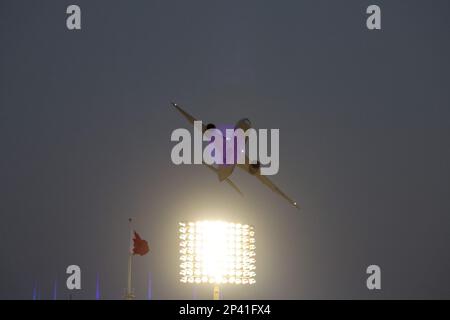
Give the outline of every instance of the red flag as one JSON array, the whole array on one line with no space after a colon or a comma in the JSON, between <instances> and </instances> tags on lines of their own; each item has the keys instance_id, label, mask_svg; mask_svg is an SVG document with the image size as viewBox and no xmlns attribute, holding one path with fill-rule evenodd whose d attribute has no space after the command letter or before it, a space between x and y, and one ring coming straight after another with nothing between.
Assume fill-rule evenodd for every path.
<instances>
[{"instance_id":1,"label":"red flag","mask_svg":"<svg viewBox=\"0 0 450 320\"><path fill-rule=\"evenodd\" d=\"M133 244L132 254L137 254L142 256L149 252L149 247L147 241L142 239L136 231L134 231Z\"/></svg>"}]
</instances>

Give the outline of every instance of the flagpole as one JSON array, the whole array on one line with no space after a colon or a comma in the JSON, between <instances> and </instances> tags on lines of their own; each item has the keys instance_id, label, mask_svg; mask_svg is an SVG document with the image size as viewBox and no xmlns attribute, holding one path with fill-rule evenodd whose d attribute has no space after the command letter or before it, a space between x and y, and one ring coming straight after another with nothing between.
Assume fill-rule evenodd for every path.
<instances>
[{"instance_id":1,"label":"flagpole","mask_svg":"<svg viewBox=\"0 0 450 320\"><path fill-rule=\"evenodd\" d=\"M129 255L128 266L128 277L127 288L127 292L126 297L125 295L126 300L130 300L134 299L134 296L132 292L131 283L132 276L131 276L132 258L132 254Z\"/></svg>"},{"instance_id":2,"label":"flagpole","mask_svg":"<svg viewBox=\"0 0 450 320\"><path fill-rule=\"evenodd\" d=\"M132 249L131 245L132 231L131 225L132 219L130 218L129 217L130 236L130 247L129 251L128 268L127 287L127 291L125 297L126 300L133 300L135 297L133 293L132 294L132 289L131 285L132 277L131 273L132 267Z\"/></svg>"}]
</instances>

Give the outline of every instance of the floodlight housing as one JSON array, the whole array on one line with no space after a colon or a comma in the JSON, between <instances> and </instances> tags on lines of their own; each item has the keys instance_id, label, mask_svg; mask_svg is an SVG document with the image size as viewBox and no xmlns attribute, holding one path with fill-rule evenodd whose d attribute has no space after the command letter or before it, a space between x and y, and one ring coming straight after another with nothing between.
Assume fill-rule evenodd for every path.
<instances>
[{"instance_id":1,"label":"floodlight housing","mask_svg":"<svg viewBox=\"0 0 450 320\"><path fill-rule=\"evenodd\" d=\"M199 284L203 283L220 284L252 284L256 283L255 248L255 236L254 227L246 224L239 224L220 221L200 221L196 222L179 222L180 258L180 281L183 283L192 283Z\"/></svg>"}]
</instances>

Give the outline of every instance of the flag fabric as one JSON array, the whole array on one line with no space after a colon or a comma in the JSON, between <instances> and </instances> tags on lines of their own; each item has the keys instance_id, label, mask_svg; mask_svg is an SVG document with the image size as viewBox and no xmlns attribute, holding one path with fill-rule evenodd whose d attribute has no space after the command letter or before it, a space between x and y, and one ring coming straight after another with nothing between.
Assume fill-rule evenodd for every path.
<instances>
[{"instance_id":1,"label":"flag fabric","mask_svg":"<svg viewBox=\"0 0 450 320\"><path fill-rule=\"evenodd\" d=\"M140 255L142 256L148 253L149 251L149 247L147 241L142 239L136 231L134 231L133 244L132 254L135 255Z\"/></svg>"}]
</instances>

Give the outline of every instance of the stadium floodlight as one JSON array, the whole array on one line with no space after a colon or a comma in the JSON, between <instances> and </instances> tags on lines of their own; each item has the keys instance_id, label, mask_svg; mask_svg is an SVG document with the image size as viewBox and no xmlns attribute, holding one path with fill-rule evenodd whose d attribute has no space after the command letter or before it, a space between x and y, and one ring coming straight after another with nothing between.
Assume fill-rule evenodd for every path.
<instances>
[{"instance_id":1,"label":"stadium floodlight","mask_svg":"<svg viewBox=\"0 0 450 320\"><path fill-rule=\"evenodd\" d=\"M179 222L180 256L180 281L183 283L189 283L196 284L207 283L215 285L214 293L214 299L218 298L218 285L223 284L254 284L256 275L255 270L255 236L254 227L249 225L224 222L222 221L200 221L196 222Z\"/></svg>"}]
</instances>

